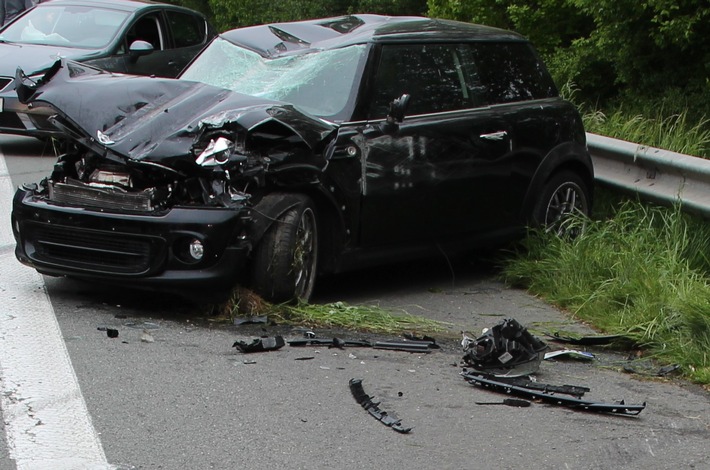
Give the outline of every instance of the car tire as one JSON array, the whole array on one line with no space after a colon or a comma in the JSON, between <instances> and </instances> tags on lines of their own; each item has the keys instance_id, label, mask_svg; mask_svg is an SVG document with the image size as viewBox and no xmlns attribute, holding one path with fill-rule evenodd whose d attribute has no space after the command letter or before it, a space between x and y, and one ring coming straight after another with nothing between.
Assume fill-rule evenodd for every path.
<instances>
[{"instance_id":1,"label":"car tire","mask_svg":"<svg viewBox=\"0 0 710 470\"><path fill-rule=\"evenodd\" d=\"M283 213L273 224L265 234L256 249L252 267L252 288L266 300L277 303L291 301L308 301L314 289L318 260L318 228L315 208L310 198L304 197L301 203Z\"/></svg>"},{"instance_id":2,"label":"car tire","mask_svg":"<svg viewBox=\"0 0 710 470\"><path fill-rule=\"evenodd\" d=\"M587 217L590 215L590 195L587 185L581 177L575 173L567 170L563 170L553 175L544 186L533 210L533 221L536 227L544 229L549 232L554 231L560 236L577 236L584 227L572 222L577 219L569 216L575 214Z\"/></svg>"}]
</instances>

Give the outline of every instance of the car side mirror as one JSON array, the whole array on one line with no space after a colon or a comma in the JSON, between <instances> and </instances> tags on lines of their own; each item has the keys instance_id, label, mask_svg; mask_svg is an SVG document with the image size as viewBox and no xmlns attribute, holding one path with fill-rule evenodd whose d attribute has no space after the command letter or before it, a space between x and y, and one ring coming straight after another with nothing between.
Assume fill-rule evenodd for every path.
<instances>
[{"instance_id":1,"label":"car side mirror","mask_svg":"<svg viewBox=\"0 0 710 470\"><path fill-rule=\"evenodd\" d=\"M146 41L140 40L134 40L130 45L129 49L129 53L131 60L135 62L139 57L147 55L153 52L154 48L152 44Z\"/></svg>"},{"instance_id":2,"label":"car side mirror","mask_svg":"<svg viewBox=\"0 0 710 470\"><path fill-rule=\"evenodd\" d=\"M410 99L410 94L404 94L393 100L389 106L389 111L387 115L386 120L382 125L382 131L387 134L390 134L396 132L404 118L407 110Z\"/></svg>"}]
</instances>

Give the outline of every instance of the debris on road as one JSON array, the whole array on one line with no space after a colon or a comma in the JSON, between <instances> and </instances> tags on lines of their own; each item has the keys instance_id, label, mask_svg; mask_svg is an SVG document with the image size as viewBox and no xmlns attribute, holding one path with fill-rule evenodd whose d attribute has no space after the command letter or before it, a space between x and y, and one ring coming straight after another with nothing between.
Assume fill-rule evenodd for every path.
<instances>
[{"instance_id":1,"label":"debris on road","mask_svg":"<svg viewBox=\"0 0 710 470\"><path fill-rule=\"evenodd\" d=\"M562 406L574 409L595 412L601 412L628 415L637 415L646 407L646 403L639 405L627 405L623 400L618 403L601 403L584 400L578 398L555 395L553 392L545 391L539 391L502 381L488 374L476 373L470 373L465 371L461 373L465 380L473 385L480 386L497 392L520 397L530 400L539 400L549 404Z\"/></svg>"},{"instance_id":2,"label":"debris on road","mask_svg":"<svg viewBox=\"0 0 710 470\"><path fill-rule=\"evenodd\" d=\"M377 341L373 342L365 340L343 340L339 338L326 339L322 338L309 337L287 341L290 346L299 347L312 345L333 347L343 349L346 347L368 347L376 349L398 350L407 352L428 353L433 349L439 348L435 341L431 340Z\"/></svg>"},{"instance_id":3,"label":"debris on road","mask_svg":"<svg viewBox=\"0 0 710 470\"><path fill-rule=\"evenodd\" d=\"M279 349L285 345L284 337L280 336L276 336L274 337L256 338L250 344L243 341L237 341L232 345L243 353L252 353L257 352L270 351Z\"/></svg>"},{"instance_id":4,"label":"debris on road","mask_svg":"<svg viewBox=\"0 0 710 470\"><path fill-rule=\"evenodd\" d=\"M654 377L664 377L669 375L675 372L680 370L681 366L678 364L672 364L666 366L660 367L656 372L650 372L642 371L635 367L631 365L623 365L623 372L646 376Z\"/></svg>"},{"instance_id":5,"label":"debris on road","mask_svg":"<svg viewBox=\"0 0 710 470\"><path fill-rule=\"evenodd\" d=\"M586 361L590 361L596 358L593 353L583 351L567 349L562 349L564 350L559 350L547 352L543 355L545 360L560 359L573 359Z\"/></svg>"},{"instance_id":6,"label":"debris on road","mask_svg":"<svg viewBox=\"0 0 710 470\"><path fill-rule=\"evenodd\" d=\"M601 335L585 336L577 338L569 336L561 336L558 331L554 333L545 333L545 335L554 341L568 344L588 346L593 346L608 345L614 343L622 342L629 343L633 341L629 338L622 335Z\"/></svg>"},{"instance_id":7,"label":"debris on road","mask_svg":"<svg viewBox=\"0 0 710 470\"><path fill-rule=\"evenodd\" d=\"M371 397L365 393L362 384L362 379L358 379L352 378L349 382L350 389L352 394L355 399L368 413L387 426L400 433L409 433L412 429L411 427L407 428L402 427L401 421L395 417L390 415L385 411L379 409L379 402L373 402Z\"/></svg>"},{"instance_id":8,"label":"debris on road","mask_svg":"<svg viewBox=\"0 0 710 470\"><path fill-rule=\"evenodd\" d=\"M484 334L474 340L464 333L462 343L465 354L463 359L466 364L479 371L496 376L515 377L525 376L536 372L539 368L543 353L548 347L545 342L530 333L520 323L513 319L505 319L491 328L484 330Z\"/></svg>"},{"instance_id":9,"label":"debris on road","mask_svg":"<svg viewBox=\"0 0 710 470\"><path fill-rule=\"evenodd\" d=\"M500 402L475 402L475 404L480 405L503 405L515 407L528 407L532 404L530 401L519 399L507 398Z\"/></svg>"},{"instance_id":10,"label":"debris on road","mask_svg":"<svg viewBox=\"0 0 710 470\"><path fill-rule=\"evenodd\" d=\"M148 343L153 343L155 340L151 333L148 330L144 329L141 335L140 341Z\"/></svg>"}]
</instances>

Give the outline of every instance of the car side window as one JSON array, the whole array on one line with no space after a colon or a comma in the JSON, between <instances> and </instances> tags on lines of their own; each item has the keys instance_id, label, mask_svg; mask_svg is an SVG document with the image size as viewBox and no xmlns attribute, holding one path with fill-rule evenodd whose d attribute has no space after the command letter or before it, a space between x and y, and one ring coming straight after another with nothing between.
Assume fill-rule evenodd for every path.
<instances>
[{"instance_id":1,"label":"car side window","mask_svg":"<svg viewBox=\"0 0 710 470\"><path fill-rule=\"evenodd\" d=\"M375 75L369 119L383 119L387 114L390 102L405 93L410 95L408 114L415 115L463 109L477 105L478 98L474 89L470 85L474 80L475 70L472 62L464 56L469 53L456 44L412 44L408 45L383 45L378 67Z\"/></svg>"},{"instance_id":2,"label":"car side window","mask_svg":"<svg viewBox=\"0 0 710 470\"><path fill-rule=\"evenodd\" d=\"M157 15L149 15L141 18L131 27L126 36L126 50L135 40L141 40L149 43L153 46L154 50L164 50L165 37Z\"/></svg>"},{"instance_id":3,"label":"car side window","mask_svg":"<svg viewBox=\"0 0 710 470\"><path fill-rule=\"evenodd\" d=\"M487 104L499 104L545 98L557 96L557 90L548 72L529 44L525 43L504 43L483 42L471 44L470 49L477 66L481 86L484 91Z\"/></svg>"},{"instance_id":4,"label":"car side window","mask_svg":"<svg viewBox=\"0 0 710 470\"><path fill-rule=\"evenodd\" d=\"M173 36L176 48L195 46L201 44L205 38L206 32L205 23L198 17L180 12L171 11L167 11L166 14Z\"/></svg>"}]
</instances>

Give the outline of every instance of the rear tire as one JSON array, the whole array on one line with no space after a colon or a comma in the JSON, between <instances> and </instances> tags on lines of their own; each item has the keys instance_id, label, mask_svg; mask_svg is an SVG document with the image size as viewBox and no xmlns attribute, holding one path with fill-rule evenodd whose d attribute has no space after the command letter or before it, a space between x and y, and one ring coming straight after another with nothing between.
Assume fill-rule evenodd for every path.
<instances>
[{"instance_id":1,"label":"rear tire","mask_svg":"<svg viewBox=\"0 0 710 470\"><path fill-rule=\"evenodd\" d=\"M253 289L265 299L277 303L291 301L308 301L313 292L317 270L318 256L318 235L317 220L314 206L310 198L304 197L300 204L288 210L277 219L265 234L256 249L252 267L252 279Z\"/></svg>"},{"instance_id":2,"label":"rear tire","mask_svg":"<svg viewBox=\"0 0 710 470\"><path fill-rule=\"evenodd\" d=\"M535 225L549 232L554 231L560 236L578 236L584 225L574 222L579 220L577 216L582 215L587 218L590 214L590 195L586 184L580 176L570 171L564 170L553 175L544 186L540 196L533 210L533 221Z\"/></svg>"}]
</instances>

